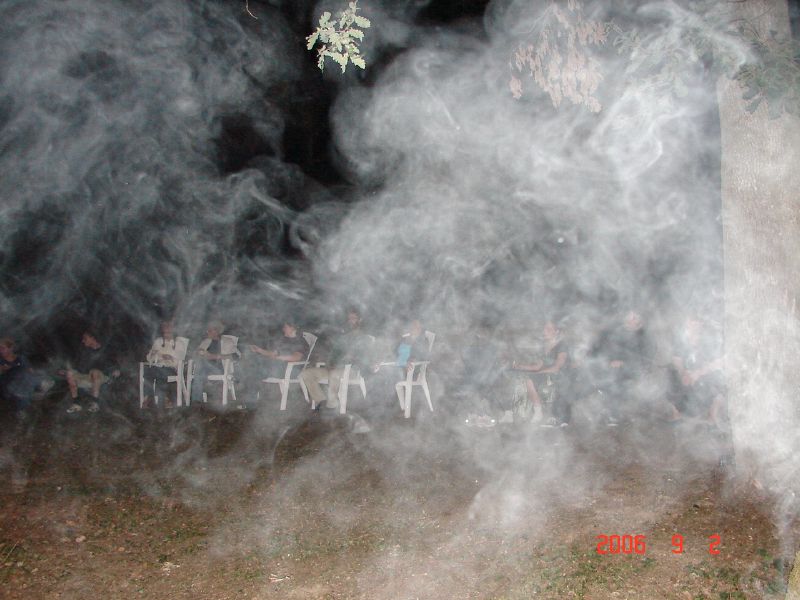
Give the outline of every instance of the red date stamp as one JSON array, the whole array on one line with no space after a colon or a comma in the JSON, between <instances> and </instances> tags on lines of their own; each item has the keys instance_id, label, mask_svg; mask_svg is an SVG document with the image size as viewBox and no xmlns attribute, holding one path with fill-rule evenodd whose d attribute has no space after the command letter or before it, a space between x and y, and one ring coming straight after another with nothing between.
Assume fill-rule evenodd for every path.
<instances>
[{"instance_id":1,"label":"red date stamp","mask_svg":"<svg viewBox=\"0 0 800 600\"><path fill-rule=\"evenodd\" d=\"M595 537L598 541L596 548L597 553L602 555L611 554L637 554L642 555L646 553L647 549L647 540L645 535L633 535L629 534L619 535L599 535ZM671 542L673 554L682 554L684 551L684 537L678 533L672 536ZM721 538L718 534L714 534L707 537L709 541L708 550L709 554L714 555L720 554L719 547L721 543Z\"/></svg>"}]
</instances>

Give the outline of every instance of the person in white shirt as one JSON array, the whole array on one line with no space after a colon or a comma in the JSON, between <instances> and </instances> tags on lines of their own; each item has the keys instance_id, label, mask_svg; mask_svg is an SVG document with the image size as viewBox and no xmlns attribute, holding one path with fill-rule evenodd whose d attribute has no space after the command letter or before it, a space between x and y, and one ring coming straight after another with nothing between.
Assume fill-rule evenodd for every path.
<instances>
[{"instance_id":1,"label":"person in white shirt","mask_svg":"<svg viewBox=\"0 0 800 600\"><path fill-rule=\"evenodd\" d=\"M187 338L175 338L173 321L163 321L160 326L162 335L155 339L150 350L147 355L147 364L144 370L144 377L146 384L154 382L157 395L165 402L167 397L167 377L175 375L178 364L186 355L187 349ZM145 396L145 403L149 403L149 396ZM147 389L152 389L149 385Z\"/></svg>"}]
</instances>

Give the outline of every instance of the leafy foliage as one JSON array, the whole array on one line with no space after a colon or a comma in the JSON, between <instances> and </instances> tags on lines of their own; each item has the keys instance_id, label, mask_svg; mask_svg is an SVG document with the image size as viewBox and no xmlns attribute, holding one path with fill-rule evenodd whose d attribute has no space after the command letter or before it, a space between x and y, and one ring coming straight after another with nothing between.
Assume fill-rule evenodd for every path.
<instances>
[{"instance_id":1,"label":"leafy foliage","mask_svg":"<svg viewBox=\"0 0 800 600\"><path fill-rule=\"evenodd\" d=\"M732 18L723 3L708 9L709 2L694 2L694 9L678 14L672 28L674 35L657 37L644 42L636 30L615 32L614 44L620 53L629 55L628 75L650 85L667 98L672 96L683 97L688 93L688 80L694 64L702 62L718 75L723 75L740 82L744 90L742 97L748 102L746 110L752 113L765 101L771 118L778 118L783 112L800 115L800 45L792 39L781 39L773 31L765 39L752 24Z\"/></svg>"},{"instance_id":2,"label":"leafy foliage","mask_svg":"<svg viewBox=\"0 0 800 600\"><path fill-rule=\"evenodd\" d=\"M514 54L510 87L515 99L523 95L522 81L516 74L528 69L537 85L549 95L554 106L558 107L564 97L597 113L602 108L594 93L603 77L599 64L589 53L590 47L604 45L610 37L618 53L628 57L626 76L649 90L664 103L687 96L694 76L701 66L740 82L749 112L754 112L765 100L771 117L775 118L784 112L800 116L800 45L795 40L779 38L773 31L765 38L750 24L728 14L725 4L709 0L695 0L681 9L675 3L667 33L654 36L640 33L636 28L624 29L613 23L586 20L579 0L568 0L565 9L563 3L552 0L538 21L538 36L535 43L521 44Z\"/></svg>"},{"instance_id":3,"label":"leafy foliage","mask_svg":"<svg viewBox=\"0 0 800 600\"><path fill-rule=\"evenodd\" d=\"M369 28L371 24L367 18L357 14L358 9L357 0L353 0L341 14L338 20L331 21L331 12L325 12L320 16L317 29L306 38L308 50L312 50L318 42L322 45L317 49L318 55L318 66L320 70L324 70L325 58L328 57L340 66L343 74L349 62L364 70L366 64L361 54L357 43L363 41L363 29Z\"/></svg>"},{"instance_id":4,"label":"leafy foliage","mask_svg":"<svg viewBox=\"0 0 800 600\"><path fill-rule=\"evenodd\" d=\"M743 99L748 101L746 109L750 113L754 112L762 102L766 100L770 116L775 119L784 111L789 114L800 116L800 44L790 39L785 40L779 39L771 32L768 40L758 36L751 36L751 48L754 56L758 59L755 63L749 62L739 67L733 75L733 79L739 81L744 89Z\"/></svg>"},{"instance_id":5,"label":"leafy foliage","mask_svg":"<svg viewBox=\"0 0 800 600\"><path fill-rule=\"evenodd\" d=\"M584 16L581 4L576 0L569 0L566 4L551 2L538 21L538 37L535 43L520 44L513 56L512 75L509 84L514 98L520 98L523 93L521 80L516 74L528 70L539 87L549 95L554 107L559 107L564 97L576 104L584 104L591 112L600 112L601 104L594 94L603 77L598 62L585 51L588 46L605 44L610 24L587 20Z\"/></svg>"}]
</instances>

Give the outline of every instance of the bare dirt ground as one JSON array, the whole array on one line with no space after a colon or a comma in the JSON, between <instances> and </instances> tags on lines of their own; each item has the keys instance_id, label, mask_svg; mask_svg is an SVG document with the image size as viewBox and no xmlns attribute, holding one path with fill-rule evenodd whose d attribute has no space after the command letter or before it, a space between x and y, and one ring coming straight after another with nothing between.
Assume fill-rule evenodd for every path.
<instances>
[{"instance_id":1,"label":"bare dirt ground","mask_svg":"<svg viewBox=\"0 0 800 600\"><path fill-rule=\"evenodd\" d=\"M219 412L204 407L140 412L131 397L96 414L66 415L59 392L50 395L26 434L14 433L7 418L0 468L0 596L7 598L169 598L258 599L643 598L719 599L783 597L799 528L796 521L776 518L775 499L731 477L719 460L726 444L700 426L643 421L616 428L598 427L580 417L567 429L505 427L471 430L446 405L432 415L424 408L406 422L394 405L375 415L354 402L350 408L367 416L373 430L356 434L351 419L312 416L300 398L291 398L292 410L280 414L275 401L257 410ZM644 553L597 554L598 535L644 535ZM683 536L683 553L673 554L675 534ZM708 553L715 533L721 541L718 555Z\"/></svg>"}]
</instances>

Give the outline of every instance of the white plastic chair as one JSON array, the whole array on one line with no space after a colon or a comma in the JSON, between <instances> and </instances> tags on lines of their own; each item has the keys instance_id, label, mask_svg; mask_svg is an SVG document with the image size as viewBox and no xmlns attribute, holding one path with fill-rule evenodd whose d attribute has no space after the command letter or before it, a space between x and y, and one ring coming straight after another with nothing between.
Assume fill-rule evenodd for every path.
<instances>
[{"instance_id":1,"label":"white plastic chair","mask_svg":"<svg viewBox=\"0 0 800 600\"><path fill-rule=\"evenodd\" d=\"M207 377L207 381L218 381L222 382L222 405L227 406L228 392L236 403L236 396L233 376L235 367L235 362L231 357L222 359L223 372L219 374L212 374ZM220 354L225 355L240 355L238 348L238 337L229 335L222 335L220 339ZM190 374L187 396L189 399L194 377ZM207 402L207 396L204 392L202 401ZM189 373L193 373L190 365Z\"/></svg>"},{"instance_id":2,"label":"white plastic chair","mask_svg":"<svg viewBox=\"0 0 800 600\"><path fill-rule=\"evenodd\" d=\"M318 338L314 334L307 332L303 332L302 336L308 345L309 349L305 361L286 362L286 369L283 378L272 377L261 380L265 383L273 383L279 386L281 393L281 399L280 410L285 412L287 405L288 395L290 384L295 383L300 384L306 398L307 403L309 401L305 388L298 377L292 378L292 372L295 367L300 366L300 372L307 366Z\"/></svg>"},{"instance_id":3,"label":"white plastic chair","mask_svg":"<svg viewBox=\"0 0 800 600\"><path fill-rule=\"evenodd\" d=\"M176 360L176 374L168 376L167 382L176 384L176 403L178 407L183 406L183 399L186 398L188 403L189 394L185 366L185 357L189 343L188 338L182 337L177 337L175 346L176 350L175 356ZM139 362L139 391L140 409L144 408L145 389L144 370L146 366L154 366L154 363L148 362ZM148 383L148 388L152 387L154 402L157 407L159 399L155 392L155 380ZM189 361L190 366L192 361Z\"/></svg>"},{"instance_id":4,"label":"white plastic chair","mask_svg":"<svg viewBox=\"0 0 800 600\"><path fill-rule=\"evenodd\" d=\"M339 408L340 414L345 414L347 403L349 386L358 386L361 391L363 399L366 399L366 390L365 379L358 369L353 370L353 364L344 365L338 392ZM316 408L316 403L310 400L306 387L301 380L300 382L306 401L311 403L312 411ZM329 384L328 378L324 378L319 381L320 384ZM326 363L318 362L315 367L323 367ZM369 336L371 343L374 344L375 340L374 336Z\"/></svg>"},{"instance_id":5,"label":"white plastic chair","mask_svg":"<svg viewBox=\"0 0 800 600\"><path fill-rule=\"evenodd\" d=\"M433 412L433 408L429 389L426 376L428 366L431 361L408 361L412 368L406 370L406 379L395 384L395 389L397 394L401 409L404 410L405 418L410 418L411 412L411 398L413 387L417 386L422 388L426 398L430 411ZM424 334L428 344L429 356L432 350L436 334L426 330Z\"/></svg>"}]
</instances>

